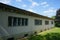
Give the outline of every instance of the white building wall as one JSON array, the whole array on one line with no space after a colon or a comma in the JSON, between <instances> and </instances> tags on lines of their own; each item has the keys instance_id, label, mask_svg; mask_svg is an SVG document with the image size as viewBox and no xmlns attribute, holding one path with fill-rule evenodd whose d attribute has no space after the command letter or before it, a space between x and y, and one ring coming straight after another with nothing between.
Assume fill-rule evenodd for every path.
<instances>
[{"instance_id":1,"label":"white building wall","mask_svg":"<svg viewBox=\"0 0 60 40\"><path fill-rule=\"evenodd\" d=\"M52 20L51 20L40 18L30 16L26 15L19 14L17 13L13 13L4 11L0 11L0 17L1 15L0 20L0 25L4 27L6 29L9 34L18 34L27 32L31 32L35 31L40 32L42 30L47 29L53 27L54 27L54 23L53 26L50 22L50 21L54 21ZM17 26L13 27L12 25L12 27L8 27L8 16L20 17L24 18L28 18L28 26ZM41 25L35 25L35 21L34 20L36 19L44 21L43 22L43 24ZM45 25L45 20L48 20L49 22L49 25Z\"/></svg>"}]
</instances>

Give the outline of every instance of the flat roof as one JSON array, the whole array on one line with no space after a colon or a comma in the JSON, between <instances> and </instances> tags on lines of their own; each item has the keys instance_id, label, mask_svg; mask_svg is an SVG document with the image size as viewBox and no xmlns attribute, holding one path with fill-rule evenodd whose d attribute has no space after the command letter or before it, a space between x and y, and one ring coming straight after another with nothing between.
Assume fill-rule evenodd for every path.
<instances>
[{"instance_id":1,"label":"flat roof","mask_svg":"<svg viewBox=\"0 0 60 40\"><path fill-rule=\"evenodd\" d=\"M22 9L15 7L13 7L13 6L2 3L0 3L0 10L9 11L9 12L13 12L25 15L36 17L47 19L51 20L55 20L54 19L41 15L35 13Z\"/></svg>"}]
</instances>

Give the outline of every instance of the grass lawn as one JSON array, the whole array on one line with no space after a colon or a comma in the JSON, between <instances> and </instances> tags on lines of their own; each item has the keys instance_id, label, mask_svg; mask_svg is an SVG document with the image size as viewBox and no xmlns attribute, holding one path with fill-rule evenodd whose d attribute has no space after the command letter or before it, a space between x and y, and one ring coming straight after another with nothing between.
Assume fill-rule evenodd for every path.
<instances>
[{"instance_id":1,"label":"grass lawn","mask_svg":"<svg viewBox=\"0 0 60 40\"><path fill-rule=\"evenodd\" d=\"M60 28L56 27L54 28L53 28L49 30L38 33L38 35L35 35L34 37L34 35L29 38L29 40L60 40Z\"/></svg>"},{"instance_id":2,"label":"grass lawn","mask_svg":"<svg viewBox=\"0 0 60 40\"><path fill-rule=\"evenodd\" d=\"M46 35L48 33L60 33L60 28L56 27L49 30L45 31L44 31L40 33L38 33L38 35L42 34L40 35Z\"/></svg>"}]
</instances>

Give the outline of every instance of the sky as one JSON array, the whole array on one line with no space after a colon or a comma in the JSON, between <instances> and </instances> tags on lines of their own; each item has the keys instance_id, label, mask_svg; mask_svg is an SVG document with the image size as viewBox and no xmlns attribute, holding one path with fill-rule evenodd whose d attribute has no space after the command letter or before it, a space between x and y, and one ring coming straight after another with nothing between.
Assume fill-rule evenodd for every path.
<instances>
[{"instance_id":1,"label":"sky","mask_svg":"<svg viewBox=\"0 0 60 40\"><path fill-rule=\"evenodd\" d=\"M29 11L36 13L40 15L47 16L47 17L51 17L56 15L56 11L60 8L60 0L0 0L1 3L7 4L15 7Z\"/></svg>"}]
</instances>

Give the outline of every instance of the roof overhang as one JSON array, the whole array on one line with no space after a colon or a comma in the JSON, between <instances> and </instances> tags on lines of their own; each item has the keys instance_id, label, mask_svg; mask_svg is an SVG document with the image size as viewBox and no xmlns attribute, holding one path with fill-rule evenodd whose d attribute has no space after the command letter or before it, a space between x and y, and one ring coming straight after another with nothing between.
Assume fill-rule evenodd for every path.
<instances>
[{"instance_id":1,"label":"roof overhang","mask_svg":"<svg viewBox=\"0 0 60 40\"><path fill-rule=\"evenodd\" d=\"M47 19L51 20L55 20L54 19L44 16L38 14L28 11L18 8L11 6L6 4L0 3L0 10L9 11L9 12L13 12L25 15L36 17Z\"/></svg>"}]
</instances>

